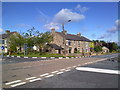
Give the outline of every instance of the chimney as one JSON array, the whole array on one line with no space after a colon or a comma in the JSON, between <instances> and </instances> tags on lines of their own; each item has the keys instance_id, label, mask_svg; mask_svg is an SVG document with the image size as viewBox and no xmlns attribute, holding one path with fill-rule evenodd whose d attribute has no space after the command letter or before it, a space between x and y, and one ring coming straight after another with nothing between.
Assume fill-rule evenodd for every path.
<instances>
[{"instance_id":1,"label":"chimney","mask_svg":"<svg viewBox=\"0 0 120 90\"><path fill-rule=\"evenodd\" d=\"M77 36L81 36L81 33L78 33Z\"/></svg>"},{"instance_id":2,"label":"chimney","mask_svg":"<svg viewBox=\"0 0 120 90\"><path fill-rule=\"evenodd\" d=\"M10 30L7 30L5 31L7 35L8 34L10 33Z\"/></svg>"},{"instance_id":3,"label":"chimney","mask_svg":"<svg viewBox=\"0 0 120 90\"><path fill-rule=\"evenodd\" d=\"M55 32L55 28L52 28L51 31L53 34Z\"/></svg>"},{"instance_id":4,"label":"chimney","mask_svg":"<svg viewBox=\"0 0 120 90\"><path fill-rule=\"evenodd\" d=\"M63 34L67 34L67 31L65 30L62 31Z\"/></svg>"}]
</instances>

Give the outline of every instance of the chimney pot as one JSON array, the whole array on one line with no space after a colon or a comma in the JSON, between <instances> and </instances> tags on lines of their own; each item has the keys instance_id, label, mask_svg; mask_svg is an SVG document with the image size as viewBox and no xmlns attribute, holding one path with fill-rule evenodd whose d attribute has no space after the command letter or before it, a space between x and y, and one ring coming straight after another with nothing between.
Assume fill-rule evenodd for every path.
<instances>
[{"instance_id":1,"label":"chimney pot","mask_svg":"<svg viewBox=\"0 0 120 90\"><path fill-rule=\"evenodd\" d=\"M63 34L67 34L67 31L65 30L62 31Z\"/></svg>"},{"instance_id":2,"label":"chimney pot","mask_svg":"<svg viewBox=\"0 0 120 90\"><path fill-rule=\"evenodd\" d=\"M78 33L77 36L81 36L81 33Z\"/></svg>"},{"instance_id":3,"label":"chimney pot","mask_svg":"<svg viewBox=\"0 0 120 90\"><path fill-rule=\"evenodd\" d=\"M55 32L55 28L52 28L51 31L52 33Z\"/></svg>"}]
</instances>

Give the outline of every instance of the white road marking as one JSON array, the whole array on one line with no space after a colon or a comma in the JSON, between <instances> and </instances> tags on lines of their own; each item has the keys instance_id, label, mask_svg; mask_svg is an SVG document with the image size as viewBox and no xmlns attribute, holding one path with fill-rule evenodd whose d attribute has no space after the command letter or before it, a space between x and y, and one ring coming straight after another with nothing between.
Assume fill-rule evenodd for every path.
<instances>
[{"instance_id":1,"label":"white road marking","mask_svg":"<svg viewBox=\"0 0 120 90\"><path fill-rule=\"evenodd\" d=\"M54 72L50 72L53 73L57 73L59 71L52 71Z\"/></svg>"},{"instance_id":2,"label":"white road marking","mask_svg":"<svg viewBox=\"0 0 120 90\"><path fill-rule=\"evenodd\" d=\"M43 58L47 58L45 57L40 57Z\"/></svg>"},{"instance_id":3,"label":"white road marking","mask_svg":"<svg viewBox=\"0 0 120 90\"><path fill-rule=\"evenodd\" d=\"M66 70L64 69L60 69L60 71Z\"/></svg>"},{"instance_id":4,"label":"white road marking","mask_svg":"<svg viewBox=\"0 0 120 90\"><path fill-rule=\"evenodd\" d=\"M62 74L64 72L59 72L56 74Z\"/></svg>"},{"instance_id":5,"label":"white road marking","mask_svg":"<svg viewBox=\"0 0 120 90\"><path fill-rule=\"evenodd\" d=\"M95 68L83 67L78 67L75 69L83 71L95 72L102 73L115 74L120 74L117 72L120 72L120 71L116 70L103 69Z\"/></svg>"},{"instance_id":6,"label":"white road marking","mask_svg":"<svg viewBox=\"0 0 120 90\"><path fill-rule=\"evenodd\" d=\"M10 56L13 57L15 56Z\"/></svg>"},{"instance_id":7,"label":"white road marking","mask_svg":"<svg viewBox=\"0 0 120 90\"><path fill-rule=\"evenodd\" d=\"M44 76L48 78L49 77L55 76L52 74L47 76Z\"/></svg>"},{"instance_id":8,"label":"white road marking","mask_svg":"<svg viewBox=\"0 0 120 90\"><path fill-rule=\"evenodd\" d=\"M25 84L26 84L26 82L20 82L22 83L18 83L10 86L13 87L19 86Z\"/></svg>"},{"instance_id":9,"label":"white road marking","mask_svg":"<svg viewBox=\"0 0 120 90\"><path fill-rule=\"evenodd\" d=\"M87 64L89 63L84 63Z\"/></svg>"},{"instance_id":10,"label":"white road marking","mask_svg":"<svg viewBox=\"0 0 120 90\"><path fill-rule=\"evenodd\" d=\"M41 75L39 76L45 76L49 74L50 73L46 73Z\"/></svg>"},{"instance_id":11,"label":"white road marking","mask_svg":"<svg viewBox=\"0 0 120 90\"><path fill-rule=\"evenodd\" d=\"M9 55L6 56L9 57Z\"/></svg>"},{"instance_id":12,"label":"white road marking","mask_svg":"<svg viewBox=\"0 0 120 90\"><path fill-rule=\"evenodd\" d=\"M27 58L29 57L25 57L23 58Z\"/></svg>"},{"instance_id":13,"label":"white road marking","mask_svg":"<svg viewBox=\"0 0 120 90\"><path fill-rule=\"evenodd\" d=\"M66 71L70 71L70 69L66 69L68 70L64 70Z\"/></svg>"},{"instance_id":14,"label":"white road marking","mask_svg":"<svg viewBox=\"0 0 120 90\"><path fill-rule=\"evenodd\" d=\"M75 67L77 66L72 66Z\"/></svg>"},{"instance_id":15,"label":"white road marking","mask_svg":"<svg viewBox=\"0 0 120 90\"><path fill-rule=\"evenodd\" d=\"M11 82L5 83L5 85L9 85L14 83L21 82L21 80L15 80L17 81L13 81Z\"/></svg>"},{"instance_id":16,"label":"white road marking","mask_svg":"<svg viewBox=\"0 0 120 90\"><path fill-rule=\"evenodd\" d=\"M69 59L69 57L66 57L66 59Z\"/></svg>"},{"instance_id":17,"label":"white road marking","mask_svg":"<svg viewBox=\"0 0 120 90\"><path fill-rule=\"evenodd\" d=\"M31 78L26 78L26 80L28 80L36 78L37 77L29 77Z\"/></svg>"},{"instance_id":18,"label":"white road marking","mask_svg":"<svg viewBox=\"0 0 120 90\"><path fill-rule=\"evenodd\" d=\"M38 58L36 57L31 57L34 58Z\"/></svg>"},{"instance_id":19,"label":"white road marking","mask_svg":"<svg viewBox=\"0 0 120 90\"><path fill-rule=\"evenodd\" d=\"M29 81L32 82L39 80L43 80L40 78L36 78L38 79L33 79Z\"/></svg>"},{"instance_id":20,"label":"white road marking","mask_svg":"<svg viewBox=\"0 0 120 90\"><path fill-rule=\"evenodd\" d=\"M20 56L16 56L19 58L20 58Z\"/></svg>"},{"instance_id":21,"label":"white road marking","mask_svg":"<svg viewBox=\"0 0 120 90\"><path fill-rule=\"evenodd\" d=\"M63 59L63 57L59 57L59 59Z\"/></svg>"},{"instance_id":22,"label":"white road marking","mask_svg":"<svg viewBox=\"0 0 120 90\"><path fill-rule=\"evenodd\" d=\"M67 67L67 69L70 69L72 67Z\"/></svg>"},{"instance_id":23,"label":"white road marking","mask_svg":"<svg viewBox=\"0 0 120 90\"><path fill-rule=\"evenodd\" d=\"M54 59L56 57L51 57L49 58Z\"/></svg>"}]
</instances>

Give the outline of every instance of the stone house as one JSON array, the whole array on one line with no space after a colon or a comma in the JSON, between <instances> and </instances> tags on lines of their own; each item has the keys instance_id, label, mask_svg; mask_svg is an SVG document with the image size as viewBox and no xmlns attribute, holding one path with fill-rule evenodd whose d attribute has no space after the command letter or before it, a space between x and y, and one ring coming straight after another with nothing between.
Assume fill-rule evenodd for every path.
<instances>
[{"instance_id":1,"label":"stone house","mask_svg":"<svg viewBox=\"0 0 120 90\"><path fill-rule=\"evenodd\" d=\"M72 34L68 34L67 31L63 30L65 31L60 32L56 32L54 28L53 30L52 28L51 33L53 36L53 41L48 45L51 47L50 52L55 53L62 54L66 53L67 54L80 52L80 53L84 52L85 53L89 53L90 51L90 46L91 40L90 40L87 38L83 36L82 37L80 33L79 33L76 35Z\"/></svg>"},{"instance_id":2,"label":"stone house","mask_svg":"<svg viewBox=\"0 0 120 90\"><path fill-rule=\"evenodd\" d=\"M9 46L7 42L8 42L10 35L16 34L18 32L11 32L9 31L5 33L0 35L0 47L3 46L4 46L4 48L3 52L6 53L8 52L8 48ZM2 52L1 48L0 50L0 54Z\"/></svg>"},{"instance_id":3,"label":"stone house","mask_svg":"<svg viewBox=\"0 0 120 90\"><path fill-rule=\"evenodd\" d=\"M109 51L109 49L107 47L103 46L102 49L103 54L104 53L108 53Z\"/></svg>"}]
</instances>

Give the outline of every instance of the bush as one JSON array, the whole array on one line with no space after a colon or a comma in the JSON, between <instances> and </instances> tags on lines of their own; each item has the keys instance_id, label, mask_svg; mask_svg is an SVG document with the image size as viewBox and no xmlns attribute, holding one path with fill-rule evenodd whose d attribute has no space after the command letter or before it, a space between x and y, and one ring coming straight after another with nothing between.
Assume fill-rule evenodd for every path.
<instances>
[{"instance_id":1,"label":"bush","mask_svg":"<svg viewBox=\"0 0 120 90\"><path fill-rule=\"evenodd\" d=\"M11 45L8 51L9 53L10 51L10 55L13 53L17 52L17 49L15 45Z\"/></svg>"},{"instance_id":2,"label":"bush","mask_svg":"<svg viewBox=\"0 0 120 90\"><path fill-rule=\"evenodd\" d=\"M100 46L95 46L94 49L95 52L99 52L102 51L102 47Z\"/></svg>"}]
</instances>

